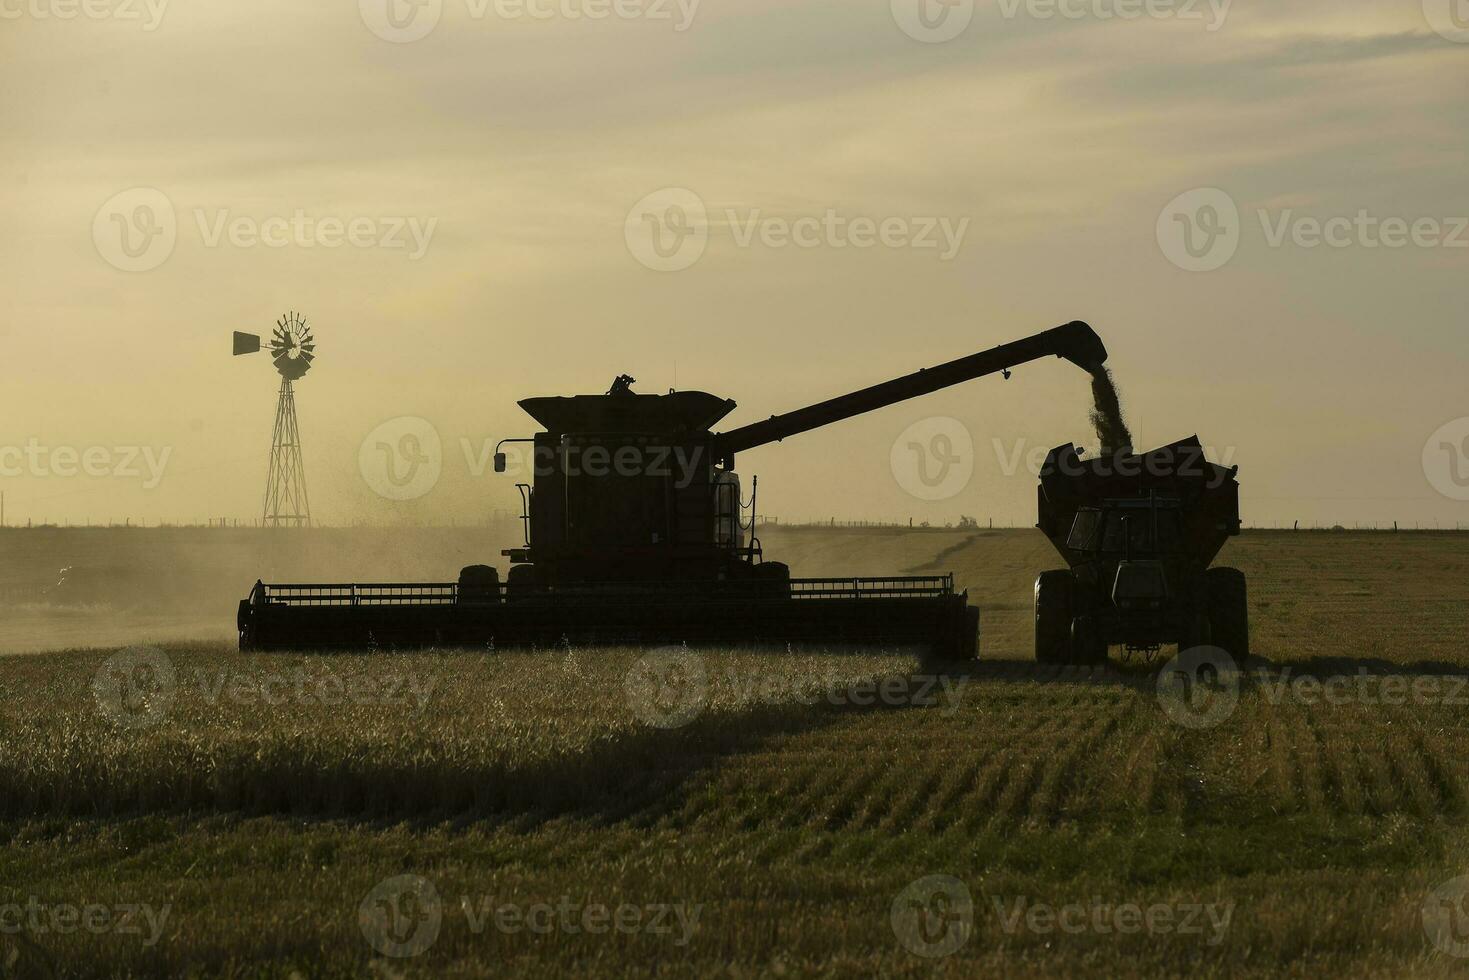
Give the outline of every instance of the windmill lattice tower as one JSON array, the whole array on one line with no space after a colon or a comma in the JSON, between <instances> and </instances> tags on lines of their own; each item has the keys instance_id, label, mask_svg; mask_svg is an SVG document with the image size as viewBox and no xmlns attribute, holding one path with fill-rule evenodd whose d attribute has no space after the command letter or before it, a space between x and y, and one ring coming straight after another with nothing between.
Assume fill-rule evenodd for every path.
<instances>
[{"instance_id":1,"label":"windmill lattice tower","mask_svg":"<svg viewBox=\"0 0 1469 980\"><path fill-rule=\"evenodd\" d=\"M279 389L262 515L263 526L310 526L310 514L301 442L294 397L294 382L302 378L314 359L315 342L310 328L298 313L290 312L278 320L268 346L275 366L282 379ZM258 352L261 348L261 337L235 331L233 353L237 355Z\"/></svg>"}]
</instances>

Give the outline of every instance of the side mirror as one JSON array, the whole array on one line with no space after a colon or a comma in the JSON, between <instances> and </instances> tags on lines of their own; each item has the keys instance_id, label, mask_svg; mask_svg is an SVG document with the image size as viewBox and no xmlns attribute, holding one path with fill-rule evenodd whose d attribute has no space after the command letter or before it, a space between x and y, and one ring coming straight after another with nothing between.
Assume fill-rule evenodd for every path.
<instances>
[{"instance_id":1,"label":"side mirror","mask_svg":"<svg viewBox=\"0 0 1469 980\"><path fill-rule=\"evenodd\" d=\"M506 472L507 466L507 457L505 453L501 452L496 452L493 459L494 472L498 473L502 473Z\"/></svg>"}]
</instances>

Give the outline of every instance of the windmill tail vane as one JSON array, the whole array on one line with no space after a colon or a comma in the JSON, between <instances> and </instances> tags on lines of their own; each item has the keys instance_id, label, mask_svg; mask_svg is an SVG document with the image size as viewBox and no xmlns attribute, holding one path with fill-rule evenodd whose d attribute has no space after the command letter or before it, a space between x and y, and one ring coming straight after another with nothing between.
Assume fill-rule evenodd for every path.
<instances>
[{"instance_id":1,"label":"windmill tail vane","mask_svg":"<svg viewBox=\"0 0 1469 980\"><path fill-rule=\"evenodd\" d=\"M263 343L259 335L235 331L232 339L233 355L252 354L266 348L281 379L270 453L262 517L264 526L307 526L311 523L299 427L294 400L294 383L305 375L314 362L316 345L311 329L301 314L291 310L276 321L269 340Z\"/></svg>"}]
</instances>

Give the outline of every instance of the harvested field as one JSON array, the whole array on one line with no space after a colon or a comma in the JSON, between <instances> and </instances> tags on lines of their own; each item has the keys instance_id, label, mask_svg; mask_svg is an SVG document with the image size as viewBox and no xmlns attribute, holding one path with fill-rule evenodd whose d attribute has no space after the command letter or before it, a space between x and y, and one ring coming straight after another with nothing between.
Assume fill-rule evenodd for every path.
<instances>
[{"instance_id":1,"label":"harvested field","mask_svg":"<svg viewBox=\"0 0 1469 980\"><path fill-rule=\"evenodd\" d=\"M1434 891L1466 872L1466 630L1469 538L1445 534L1245 534L1224 555L1250 575L1258 666L1233 691L1238 701L1212 725L1174 712L1145 665L1039 669L1029 663L1029 580L1052 559L1038 533L789 531L766 535L766 547L807 574L951 568L984 608L987 660L940 675L911 651L811 652L702 651L651 662L628 649L243 656L218 643L169 643L152 652L76 651L0 660L1 906L16 906L23 927L0 935L11 972L91 976L132 974L394 976L693 974L1208 976L1446 976L1463 972L1443 925L1461 924L1463 890ZM138 932L61 929L45 910L89 906L146 908Z\"/></svg>"}]
</instances>

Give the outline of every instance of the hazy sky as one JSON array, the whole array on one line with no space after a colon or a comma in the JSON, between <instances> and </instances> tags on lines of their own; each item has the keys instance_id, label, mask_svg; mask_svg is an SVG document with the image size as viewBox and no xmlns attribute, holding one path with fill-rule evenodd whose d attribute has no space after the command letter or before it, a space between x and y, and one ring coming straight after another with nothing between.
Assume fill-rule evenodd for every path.
<instances>
[{"instance_id":1,"label":"hazy sky","mask_svg":"<svg viewBox=\"0 0 1469 980\"><path fill-rule=\"evenodd\" d=\"M275 375L265 357L229 358L231 330L265 331L287 308L305 311L321 354L297 395L317 520L473 520L519 504L511 481L481 468L489 441L532 433L517 397L603 391L618 372L636 375L644 392L696 387L736 399L735 425L1082 317L1102 334L1140 445L1194 434L1240 467L1246 522L1469 521L1469 342L1465 297L1469 259L1469 3L1464 0L1215 0L841 0L371 0L316 3L135 0L0 0L0 214L4 214L0 476L9 522L258 516L275 398ZM1032 452L1069 441L1090 442L1086 376L1053 360L745 454L740 471L761 476L762 511L788 517L1033 520ZM415 485L373 473L427 423L441 447ZM960 476L935 489L905 472L912 443L957 457Z\"/></svg>"}]
</instances>

